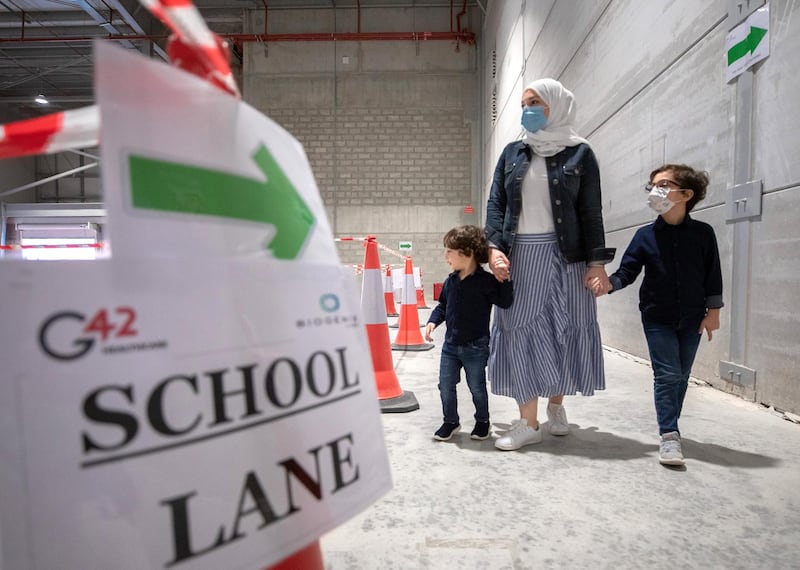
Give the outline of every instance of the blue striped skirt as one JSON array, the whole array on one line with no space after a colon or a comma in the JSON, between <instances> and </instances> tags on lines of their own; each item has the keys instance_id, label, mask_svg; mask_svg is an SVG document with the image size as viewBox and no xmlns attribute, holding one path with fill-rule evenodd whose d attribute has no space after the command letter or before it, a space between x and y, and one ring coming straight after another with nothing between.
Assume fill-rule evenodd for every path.
<instances>
[{"instance_id":1,"label":"blue striped skirt","mask_svg":"<svg viewBox=\"0 0 800 570\"><path fill-rule=\"evenodd\" d=\"M495 308L488 365L488 372L492 393L514 398L519 405L535 398L580 393L587 396L605 388L602 347L596 312L595 296L583 286L586 263L566 263L561 259L555 234L517 234L510 259L515 301L509 309Z\"/></svg>"}]
</instances>

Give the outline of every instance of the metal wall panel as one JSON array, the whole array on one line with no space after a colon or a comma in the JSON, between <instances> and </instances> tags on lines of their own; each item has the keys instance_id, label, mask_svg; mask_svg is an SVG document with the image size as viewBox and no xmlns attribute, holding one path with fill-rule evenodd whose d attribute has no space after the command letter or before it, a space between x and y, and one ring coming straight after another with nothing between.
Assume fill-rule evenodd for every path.
<instances>
[{"instance_id":1,"label":"metal wall panel","mask_svg":"<svg viewBox=\"0 0 800 570\"><path fill-rule=\"evenodd\" d=\"M599 19L564 72L562 81L572 89L579 102L578 120L582 132L590 134L640 91L661 75L667 75L670 81L685 85L684 91L704 90L708 84L725 84L724 72L704 75L702 83L689 83L686 77L672 69L674 63L683 60L687 52L714 30L721 27L726 13L726 3L721 0L710 2L698 2L694 0L643 2L636 0L618 0L611 3ZM718 44L713 59L723 63L723 44ZM685 108L672 105L661 110L671 109L676 121L680 120L678 113ZM672 122L668 114L666 121Z\"/></svg>"},{"instance_id":2,"label":"metal wall panel","mask_svg":"<svg viewBox=\"0 0 800 570\"><path fill-rule=\"evenodd\" d=\"M666 162L685 163L709 172L711 181L705 200L698 205L699 210L724 203L726 189L730 184L730 161L733 145L733 134L729 119L732 112L732 90L725 86L723 60L717 55L725 34L720 27L696 45L671 67L671 73L658 76L633 99L612 116L590 136L600 161L607 231L642 223L651 216L644 204L645 197L643 187L652 169ZM709 77L718 77L719 81L705 81Z\"/></svg>"},{"instance_id":3,"label":"metal wall panel","mask_svg":"<svg viewBox=\"0 0 800 570\"><path fill-rule=\"evenodd\" d=\"M523 36L523 50L530 61L529 55L537 43L542 44L549 43L543 39L540 42L540 36L545 25L549 21L555 0L545 0L543 1L529 1L524 4L522 16ZM584 10L577 10L573 13L580 13Z\"/></svg>"},{"instance_id":4,"label":"metal wall panel","mask_svg":"<svg viewBox=\"0 0 800 570\"><path fill-rule=\"evenodd\" d=\"M797 103L800 98L800 8L797 2L785 0L770 0L770 57L756 65L753 93L754 97L753 145L754 155L754 170L759 178L763 178L765 193L780 188L800 185L800 108ZM800 201L800 196L796 187L793 192L794 200Z\"/></svg>"},{"instance_id":5,"label":"metal wall panel","mask_svg":"<svg viewBox=\"0 0 800 570\"><path fill-rule=\"evenodd\" d=\"M561 76L576 54L583 54L583 43L590 31L599 20L610 0L561 0L557 2L529 2L523 22L531 25L531 29L525 28L525 42L529 44L529 37L536 33L536 41L531 49L526 49L527 60L524 75L526 84L538 78L551 77L561 80L572 90L574 85ZM538 30L542 22L544 27Z\"/></svg>"},{"instance_id":6,"label":"metal wall panel","mask_svg":"<svg viewBox=\"0 0 800 570\"><path fill-rule=\"evenodd\" d=\"M520 111L520 102L522 85L521 80L524 62L523 41L523 27L520 22L510 32L506 50L502 57L498 54L497 77L497 91L498 113L501 118L507 112L518 115ZM498 125L504 124L503 120L499 120Z\"/></svg>"},{"instance_id":7,"label":"metal wall panel","mask_svg":"<svg viewBox=\"0 0 800 570\"><path fill-rule=\"evenodd\" d=\"M798 285L800 281L800 224L800 185L783 191L767 194L763 200L763 222L753 225L753 255L751 279L750 322L748 351L751 366L757 370L756 389L760 401L785 410L800 411L800 318Z\"/></svg>"}]
</instances>

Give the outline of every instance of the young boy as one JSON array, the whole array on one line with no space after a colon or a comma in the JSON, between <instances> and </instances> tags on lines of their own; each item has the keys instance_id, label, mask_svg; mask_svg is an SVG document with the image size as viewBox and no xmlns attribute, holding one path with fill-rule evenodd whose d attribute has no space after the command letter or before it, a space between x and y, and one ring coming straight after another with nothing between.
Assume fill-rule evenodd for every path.
<instances>
[{"instance_id":1,"label":"young boy","mask_svg":"<svg viewBox=\"0 0 800 570\"><path fill-rule=\"evenodd\" d=\"M655 222L639 229L634 236L621 261L619 269L610 276L610 288L603 292L598 279L593 284L596 293L617 291L634 282L644 266L645 273L639 295L642 320L654 374L654 400L660 435L659 462L666 465L684 465L678 424L691 370L702 333L706 332L710 342L713 332L719 328L719 313L722 306L722 281L718 248L713 228L707 224L693 219L688 215L695 205L704 198L709 179L706 173L697 171L686 165L666 164L654 170L647 185L649 206L659 214Z\"/></svg>"},{"instance_id":2,"label":"young boy","mask_svg":"<svg viewBox=\"0 0 800 570\"><path fill-rule=\"evenodd\" d=\"M441 322L446 322L445 340L442 346L439 379L439 388L444 416L443 425L434 433L434 439L441 441L449 440L460 428L457 401L456 387L460 379L460 368L464 368L467 382L475 408L475 426L471 434L471 439L484 440L490 436L488 401L485 370L489 353L489 323L493 303L505 309L511 306L513 295L511 281L500 283L480 266L489 259L488 243L482 228L470 225L454 227L444 235L445 259L453 271L446 279L441 290L438 304L431 313L425 329L425 340L432 341L431 333Z\"/></svg>"}]
</instances>

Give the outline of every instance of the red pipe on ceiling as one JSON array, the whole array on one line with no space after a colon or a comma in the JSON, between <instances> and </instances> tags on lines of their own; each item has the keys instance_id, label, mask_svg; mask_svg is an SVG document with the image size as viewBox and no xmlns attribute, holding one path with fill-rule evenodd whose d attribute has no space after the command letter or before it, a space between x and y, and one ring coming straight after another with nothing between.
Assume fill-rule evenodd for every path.
<instances>
[{"instance_id":1,"label":"red pipe on ceiling","mask_svg":"<svg viewBox=\"0 0 800 570\"><path fill-rule=\"evenodd\" d=\"M308 42L319 41L323 42L332 41L443 41L450 40L471 44L475 44L475 34L467 31L457 32L345 32L323 33L271 34L219 34L224 38L236 42ZM142 40L155 41L168 39L166 35L130 35L110 34L109 35L75 36L0 38L0 44L16 43L20 44L33 43L63 43L86 42L98 39L112 40L117 41L122 40L135 41Z\"/></svg>"},{"instance_id":2,"label":"red pipe on ceiling","mask_svg":"<svg viewBox=\"0 0 800 570\"><path fill-rule=\"evenodd\" d=\"M353 32L319 33L277 34L262 35L258 34L236 34L222 35L225 38L237 41L250 42L254 41L265 42L328 41L433 41L450 40L463 41L471 44L475 44L475 34L464 30L463 32Z\"/></svg>"}]
</instances>

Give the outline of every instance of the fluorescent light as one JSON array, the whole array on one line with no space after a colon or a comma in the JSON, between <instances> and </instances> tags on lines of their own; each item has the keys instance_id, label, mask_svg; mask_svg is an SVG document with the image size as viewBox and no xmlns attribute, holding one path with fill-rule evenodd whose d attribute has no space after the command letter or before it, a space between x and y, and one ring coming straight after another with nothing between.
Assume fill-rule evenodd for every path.
<instances>
[{"instance_id":1,"label":"fluorescent light","mask_svg":"<svg viewBox=\"0 0 800 570\"><path fill-rule=\"evenodd\" d=\"M31 261L64 260L93 260L104 256L94 245L96 239L88 238L38 238L29 239L24 238L20 240L22 246L27 246L22 252L22 258Z\"/></svg>"},{"instance_id":2,"label":"fluorescent light","mask_svg":"<svg viewBox=\"0 0 800 570\"><path fill-rule=\"evenodd\" d=\"M50 103L49 102L46 97L42 94L38 94L35 98L34 101L38 104L42 105L46 105Z\"/></svg>"}]
</instances>

